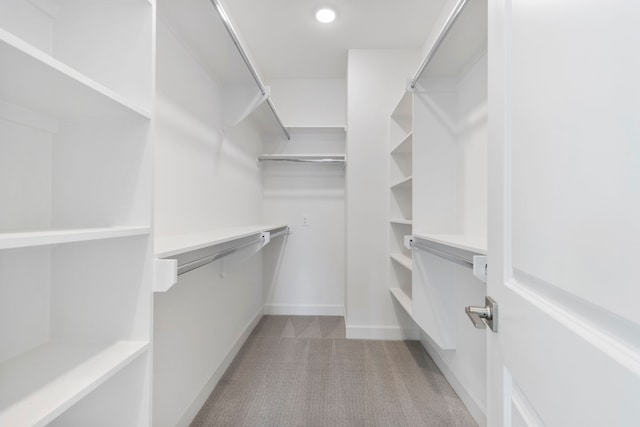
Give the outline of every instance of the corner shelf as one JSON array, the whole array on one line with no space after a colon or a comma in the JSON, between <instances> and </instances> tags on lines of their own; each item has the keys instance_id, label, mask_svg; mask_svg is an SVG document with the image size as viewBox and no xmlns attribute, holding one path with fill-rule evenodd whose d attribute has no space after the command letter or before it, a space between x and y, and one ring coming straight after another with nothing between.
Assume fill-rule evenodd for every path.
<instances>
[{"instance_id":1,"label":"corner shelf","mask_svg":"<svg viewBox=\"0 0 640 427\"><path fill-rule=\"evenodd\" d=\"M389 289L390 293L401 306L405 310L409 316L412 316L412 301L410 297L400 288L393 287Z\"/></svg>"},{"instance_id":2,"label":"corner shelf","mask_svg":"<svg viewBox=\"0 0 640 427\"><path fill-rule=\"evenodd\" d=\"M411 226L413 224L413 220L407 219L391 219L390 222L392 224L403 225L407 225Z\"/></svg>"},{"instance_id":3,"label":"corner shelf","mask_svg":"<svg viewBox=\"0 0 640 427\"><path fill-rule=\"evenodd\" d=\"M412 176L410 176L393 183L390 187L392 190L399 189L410 189L412 186Z\"/></svg>"},{"instance_id":4,"label":"corner shelf","mask_svg":"<svg viewBox=\"0 0 640 427\"><path fill-rule=\"evenodd\" d=\"M412 143L413 131L410 131L391 151L391 155L401 155L399 154L410 155L412 152Z\"/></svg>"},{"instance_id":5,"label":"corner shelf","mask_svg":"<svg viewBox=\"0 0 640 427\"><path fill-rule=\"evenodd\" d=\"M0 233L0 250L50 245L116 238L149 235L151 231L150 227L144 226L122 226L120 227L92 228L82 229L48 229L28 231Z\"/></svg>"},{"instance_id":6,"label":"corner shelf","mask_svg":"<svg viewBox=\"0 0 640 427\"><path fill-rule=\"evenodd\" d=\"M0 364L0 425L13 426L25 425L36 426L46 425L92 391L147 351L149 346L148 342L128 341L120 341L108 344L88 343L84 344L70 343L47 343L18 357L9 360Z\"/></svg>"},{"instance_id":7,"label":"corner shelf","mask_svg":"<svg viewBox=\"0 0 640 427\"><path fill-rule=\"evenodd\" d=\"M400 253L391 253L390 256L391 259L411 272L412 268L412 261L411 257L408 256Z\"/></svg>"},{"instance_id":8,"label":"corner shelf","mask_svg":"<svg viewBox=\"0 0 640 427\"><path fill-rule=\"evenodd\" d=\"M0 28L0 55L3 65L0 69L0 97L5 101L30 108L37 111L59 119L72 118L119 118L138 117L151 119L151 112L134 104L119 94L99 84L56 59L32 46ZM28 76L30 84L5 84L7 82L24 80L24 76Z\"/></svg>"}]
</instances>

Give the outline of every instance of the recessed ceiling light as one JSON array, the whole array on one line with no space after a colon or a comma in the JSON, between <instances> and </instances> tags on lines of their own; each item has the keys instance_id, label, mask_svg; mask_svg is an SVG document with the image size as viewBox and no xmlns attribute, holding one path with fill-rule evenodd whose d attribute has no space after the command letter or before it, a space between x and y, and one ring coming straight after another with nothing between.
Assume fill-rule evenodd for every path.
<instances>
[{"instance_id":1,"label":"recessed ceiling light","mask_svg":"<svg viewBox=\"0 0 640 427\"><path fill-rule=\"evenodd\" d=\"M322 8L317 11L315 16L318 21L322 23L328 23L332 22L336 18L336 14L335 11L329 8Z\"/></svg>"}]
</instances>

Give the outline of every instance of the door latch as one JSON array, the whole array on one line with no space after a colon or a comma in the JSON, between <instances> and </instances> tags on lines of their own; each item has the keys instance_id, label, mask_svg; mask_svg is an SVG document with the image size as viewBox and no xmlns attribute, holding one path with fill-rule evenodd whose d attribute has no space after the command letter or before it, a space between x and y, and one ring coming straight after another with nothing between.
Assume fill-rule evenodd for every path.
<instances>
[{"instance_id":1,"label":"door latch","mask_svg":"<svg viewBox=\"0 0 640 427\"><path fill-rule=\"evenodd\" d=\"M487 325L494 332L498 332L498 305L491 297L487 296L485 299L485 307L471 306L465 307L465 311L468 317L469 317L475 328L481 329L485 329Z\"/></svg>"}]
</instances>

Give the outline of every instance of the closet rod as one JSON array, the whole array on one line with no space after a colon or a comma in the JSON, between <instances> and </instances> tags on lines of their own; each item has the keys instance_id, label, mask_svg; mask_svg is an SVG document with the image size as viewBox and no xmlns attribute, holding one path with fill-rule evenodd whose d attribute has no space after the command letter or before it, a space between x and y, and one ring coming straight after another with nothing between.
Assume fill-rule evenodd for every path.
<instances>
[{"instance_id":1,"label":"closet rod","mask_svg":"<svg viewBox=\"0 0 640 427\"><path fill-rule=\"evenodd\" d=\"M215 253L184 264L179 265L177 269L177 275L181 275L188 272L213 262L217 260L232 254L245 247L257 244L265 243L266 237L263 233L259 238L229 248L223 249ZM290 227L286 227L286 228L278 232L270 234L271 239L278 237L282 235L291 233Z\"/></svg>"},{"instance_id":2,"label":"closet rod","mask_svg":"<svg viewBox=\"0 0 640 427\"><path fill-rule=\"evenodd\" d=\"M329 164L327 163L344 164L345 162L344 157L332 156L307 156L309 157L281 156L274 155L268 156L265 155L258 158L259 162L268 161L295 162L304 163L322 163Z\"/></svg>"},{"instance_id":3,"label":"closet rod","mask_svg":"<svg viewBox=\"0 0 640 427\"><path fill-rule=\"evenodd\" d=\"M267 91L251 60L248 56L243 48L229 17L221 4L219 0L210 0L215 7L227 31L240 55L257 85L262 95L267 95ZM290 133L283 124L269 96L268 95L266 101L274 116L278 124L282 129L288 140L291 139Z\"/></svg>"},{"instance_id":4,"label":"closet rod","mask_svg":"<svg viewBox=\"0 0 640 427\"><path fill-rule=\"evenodd\" d=\"M438 35L435 42L429 51L416 72L410 82L410 88L414 89L418 81L438 50L450 31L453 25L468 2L468 0L459 0L452 11L440 33Z\"/></svg>"},{"instance_id":5,"label":"closet rod","mask_svg":"<svg viewBox=\"0 0 640 427\"><path fill-rule=\"evenodd\" d=\"M417 249L425 251L463 266L473 269L473 263L466 259L462 257L436 249L432 247L417 243L414 238L411 243L411 247Z\"/></svg>"}]
</instances>

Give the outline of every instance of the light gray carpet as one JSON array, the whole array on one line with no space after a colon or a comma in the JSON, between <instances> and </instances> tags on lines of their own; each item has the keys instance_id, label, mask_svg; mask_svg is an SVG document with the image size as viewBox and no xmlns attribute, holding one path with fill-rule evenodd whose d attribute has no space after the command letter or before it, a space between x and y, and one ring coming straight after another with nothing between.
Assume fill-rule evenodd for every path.
<instances>
[{"instance_id":1,"label":"light gray carpet","mask_svg":"<svg viewBox=\"0 0 640 427\"><path fill-rule=\"evenodd\" d=\"M473 426L477 425L432 360L417 341L390 341L346 340L343 317L265 316L259 323L191 425L195 427L208 426L394 426Z\"/></svg>"}]
</instances>

